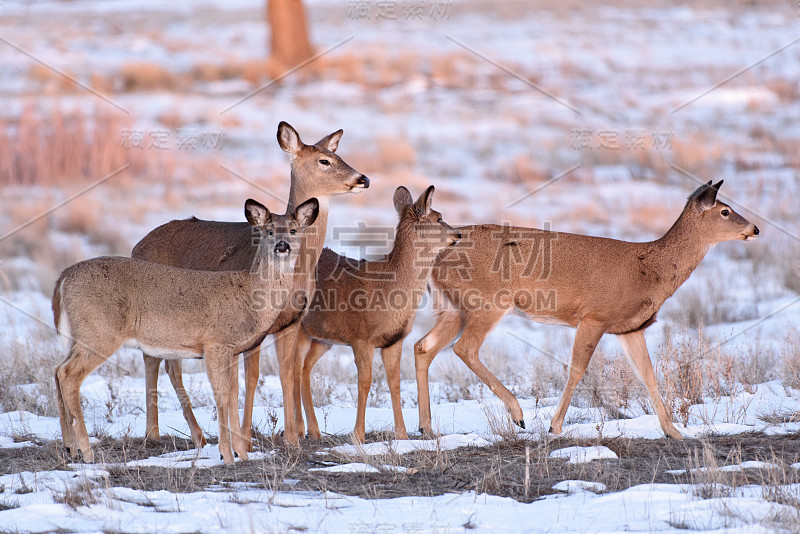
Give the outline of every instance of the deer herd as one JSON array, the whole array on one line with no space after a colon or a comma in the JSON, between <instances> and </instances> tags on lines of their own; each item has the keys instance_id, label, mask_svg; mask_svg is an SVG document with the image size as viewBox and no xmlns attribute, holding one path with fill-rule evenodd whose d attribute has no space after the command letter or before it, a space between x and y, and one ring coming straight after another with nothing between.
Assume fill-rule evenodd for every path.
<instances>
[{"instance_id":1,"label":"deer herd","mask_svg":"<svg viewBox=\"0 0 800 534\"><path fill-rule=\"evenodd\" d=\"M648 392L665 435L681 439L661 399L644 336L665 300L679 288L714 244L730 240L749 240L759 235L759 229L717 198L722 182L704 184L691 194L676 222L661 238L648 242L634 242L505 225L483 224L453 228L432 208L434 185L415 198L406 187L397 187L393 200L398 219L393 250L381 260L354 260L324 248L330 197L365 191L371 182L335 154L343 132L339 130L308 146L287 122L278 125L278 143L291 159L291 180L286 214L278 215L250 198L244 205L246 223L205 221L194 218L169 222L148 233L133 249L131 258L101 257L71 265L59 277L51 300L56 328L70 346L67 357L54 370L63 444L72 457L95 461L81 408L80 388L84 378L122 346L138 348L143 352L146 386L146 437L159 439L157 380L162 359L197 448L206 444L182 381L181 362L187 358L204 358L219 420L219 450L225 464L252 451L251 427L254 399L259 377L260 345L268 335L274 336L284 403L284 440L294 446L305 433L301 404L305 411L310 439L321 438L309 385L312 368L334 343L352 347L359 378L354 439L365 440L365 413L375 348L380 348L391 396L396 439L408 439L400 405L400 363L402 348L427 289L437 312L434 327L414 345L420 432L432 435L428 372L435 355L455 341L453 351L504 403L514 423L525 428L523 413L515 396L480 362L480 346L504 316L514 311L532 320L577 328L567 380L549 430L560 434L572 395L604 333L614 334ZM238 354L242 353L245 372L245 405L240 424L238 408Z\"/></svg>"}]
</instances>

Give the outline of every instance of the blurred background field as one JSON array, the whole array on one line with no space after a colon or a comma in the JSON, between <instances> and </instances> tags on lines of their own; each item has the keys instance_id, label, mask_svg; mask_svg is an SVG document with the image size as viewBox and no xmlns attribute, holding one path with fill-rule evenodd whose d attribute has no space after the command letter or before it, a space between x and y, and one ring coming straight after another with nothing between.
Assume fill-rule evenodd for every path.
<instances>
[{"instance_id":1,"label":"blurred background field","mask_svg":"<svg viewBox=\"0 0 800 534\"><path fill-rule=\"evenodd\" d=\"M337 197L331 204L329 246L353 256L382 253L332 239L358 224L395 226L392 191L405 184L416 196L429 184L437 185L434 205L450 224L501 222L634 240L654 239L668 229L699 182L724 178L723 198L763 230L755 243L726 243L713 250L691 278L665 305L648 338L663 390L678 419L705 397L731 395L773 380L793 399L800 381L799 295L800 221L800 8L791 2L698 2L686 7L660 1L604 3L458 0L450 2L304 2L315 59L296 69L269 58L269 30L264 2L115 1L5 2L0 3L0 394L0 408L55 416L50 371L62 354L54 343L49 298L58 272L75 261L102 254L126 254L150 229L176 217L242 221L243 199L255 196L277 210L288 193L290 165L274 139L279 120L290 122L308 144L341 127L345 133L337 153L373 181L364 195ZM484 361L516 395L550 406L563 385L573 331L508 317L485 344ZM574 403L618 417L649 413L650 408L613 339L603 342ZM355 370L349 349L338 348L319 363L315 387L319 406L352 405ZM433 363L434 399L447 403L492 396L448 349ZM430 310L421 311L404 356L404 403L412 412L416 402L411 345L432 325ZM98 372L108 384L143 373L138 352L120 354ZM137 414L145 393L131 388L130 398L101 387L113 412ZM270 412L281 403L274 380L265 378L257 401ZM388 407L388 397L378 359L370 405ZM201 408L212 401L200 374L191 392ZM261 364L266 375L277 373L270 347ZM164 406L178 407L170 387L161 386Z\"/></svg>"}]
</instances>

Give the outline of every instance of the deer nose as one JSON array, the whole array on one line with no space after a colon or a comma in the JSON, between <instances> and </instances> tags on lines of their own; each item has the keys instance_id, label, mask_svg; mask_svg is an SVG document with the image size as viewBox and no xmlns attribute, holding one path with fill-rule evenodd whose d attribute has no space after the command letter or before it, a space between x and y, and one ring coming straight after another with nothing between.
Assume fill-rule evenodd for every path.
<instances>
[{"instance_id":1,"label":"deer nose","mask_svg":"<svg viewBox=\"0 0 800 534\"><path fill-rule=\"evenodd\" d=\"M363 185L365 189L366 188L369 188L370 182L369 178L364 175L361 175L355 182L359 185Z\"/></svg>"},{"instance_id":2,"label":"deer nose","mask_svg":"<svg viewBox=\"0 0 800 534\"><path fill-rule=\"evenodd\" d=\"M462 235L459 231L456 235L458 240L462 239Z\"/></svg>"},{"instance_id":3,"label":"deer nose","mask_svg":"<svg viewBox=\"0 0 800 534\"><path fill-rule=\"evenodd\" d=\"M284 241L281 241L276 244L274 251L276 253L287 253L291 251L289 244Z\"/></svg>"}]
</instances>

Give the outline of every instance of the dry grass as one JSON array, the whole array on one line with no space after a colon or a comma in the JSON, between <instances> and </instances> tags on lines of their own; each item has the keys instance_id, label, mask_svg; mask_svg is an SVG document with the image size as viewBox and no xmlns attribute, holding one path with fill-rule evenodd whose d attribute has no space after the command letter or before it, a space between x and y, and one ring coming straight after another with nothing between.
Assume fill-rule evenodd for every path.
<instances>
[{"instance_id":1,"label":"dry grass","mask_svg":"<svg viewBox=\"0 0 800 534\"><path fill-rule=\"evenodd\" d=\"M120 70L120 76L122 80L124 90L131 92L136 91L171 90L176 87L177 83L174 76L162 66L160 64L151 62L132 62L123 64Z\"/></svg>"},{"instance_id":2,"label":"dry grass","mask_svg":"<svg viewBox=\"0 0 800 534\"><path fill-rule=\"evenodd\" d=\"M129 254L133 241L125 226L127 222L140 223L144 215L159 209L171 209L189 202L201 209L211 198L215 204L220 201L218 189L209 186L229 177L215 164L219 151L200 151L152 150L128 148L122 145L130 124L119 116L98 111L89 112L57 106L50 108L28 104L18 118L0 123L0 196L6 208L0 216L1 234L9 233L0 242L0 258L28 258L34 261L34 269L22 270L12 262L5 263L0 269L9 289L37 289L48 296L59 272L68 266L87 257L105 254ZM127 164L126 169L104 181L98 181ZM143 188L142 181L153 187Z\"/></svg>"},{"instance_id":3,"label":"dry grass","mask_svg":"<svg viewBox=\"0 0 800 534\"><path fill-rule=\"evenodd\" d=\"M625 419L629 410L636 407L644 407L647 397L647 392L640 384L634 372L632 367L624 356L597 351L593 356L586 373L579 383L574 396L577 402L593 407L600 408L604 418L615 419Z\"/></svg>"},{"instance_id":4,"label":"dry grass","mask_svg":"<svg viewBox=\"0 0 800 534\"><path fill-rule=\"evenodd\" d=\"M17 119L0 121L0 185L53 185L91 180L97 180L128 163L137 171L142 172L144 161L127 152L121 145L122 133L127 126L127 122L118 115L96 111L89 114L79 110L66 110L58 106L47 110L28 104Z\"/></svg>"},{"instance_id":5,"label":"dry grass","mask_svg":"<svg viewBox=\"0 0 800 534\"><path fill-rule=\"evenodd\" d=\"M58 346L54 331L42 325L34 328L31 334L24 339L18 338L11 339L4 348L3 356L0 360L0 398L0 406L3 412L14 411L26 411L55 418L58 414L55 396L55 389L52 372L55 367L63 358L63 352Z\"/></svg>"},{"instance_id":6,"label":"dry grass","mask_svg":"<svg viewBox=\"0 0 800 534\"><path fill-rule=\"evenodd\" d=\"M692 330L697 330L705 326L751 320L758 318L757 302L753 301L743 303L730 297L725 287L713 283L705 286L702 291L680 290L672 297L674 301L670 310L663 315L676 325L680 327Z\"/></svg>"},{"instance_id":7,"label":"dry grass","mask_svg":"<svg viewBox=\"0 0 800 534\"><path fill-rule=\"evenodd\" d=\"M128 164L126 169L112 179L114 185L137 189L142 185L136 180L195 180L199 177L207 177L219 153L213 150L188 151L148 149L148 130L136 127L119 113L109 113L95 109L90 112L58 105L50 107L27 104L17 119L0 119L0 186L67 186L97 181ZM186 124L178 114L164 114L164 123L175 131L170 132L174 144L177 130ZM139 145L131 141L136 134L144 138ZM196 117L199 122L207 117ZM209 130L219 128L209 126Z\"/></svg>"},{"instance_id":8,"label":"dry grass","mask_svg":"<svg viewBox=\"0 0 800 534\"><path fill-rule=\"evenodd\" d=\"M53 500L57 503L64 504L75 510L80 507L88 506L102 502L101 495L101 489L97 483L84 476L76 483L65 483L64 490L53 490Z\"/></svg>"},{"instance_id":9,"label":"dry grass","mask_svg":"<svg viewBox=\"0 0 800 534\"><path fill-rule=\"evenodd\" d=\"M688 424L691 416L698 416L705 425L718 421L729 423L743 423L750 401L746 400L742 403L723 403L724 398L732 397L744 392L753 393L755 385L774 378L776 357L756 346L749 354L733 353L725 345L706 340L701 331L699 337L689 341L674 343L669 339L661 346L656 369L661 393L667 407L671 407L682 424Z\"/></svg>"},{"instance_id":10,"label":"dry grass","mask_svg":"<svg viewBox=\"0 0 800 534\"><path fill-rule=\"evenodd\" d=\"M779 375L782 384L786 387L800 390L800 332L796 326L793 325L788 328L785 336L785 340L781 347Z\"/></svg>"}]
</instances>

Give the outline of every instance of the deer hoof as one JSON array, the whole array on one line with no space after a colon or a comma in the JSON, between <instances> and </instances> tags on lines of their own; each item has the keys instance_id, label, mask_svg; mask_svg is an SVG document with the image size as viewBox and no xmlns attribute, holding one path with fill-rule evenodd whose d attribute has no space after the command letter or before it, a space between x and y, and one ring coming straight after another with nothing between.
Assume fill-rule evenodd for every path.
<instances>
[{"instance_id":1,"label":"deer hoof","mask_svg":"<svg viewBox=\"0 0 800 534\"><path fill-rule=\"evenodd\" d=\"M520 428L525 429L526 427L524 420L525 419L521 419L519 420L515 420L513 421L515 425L519 426Z\"/></svg>"}]
</instances>

